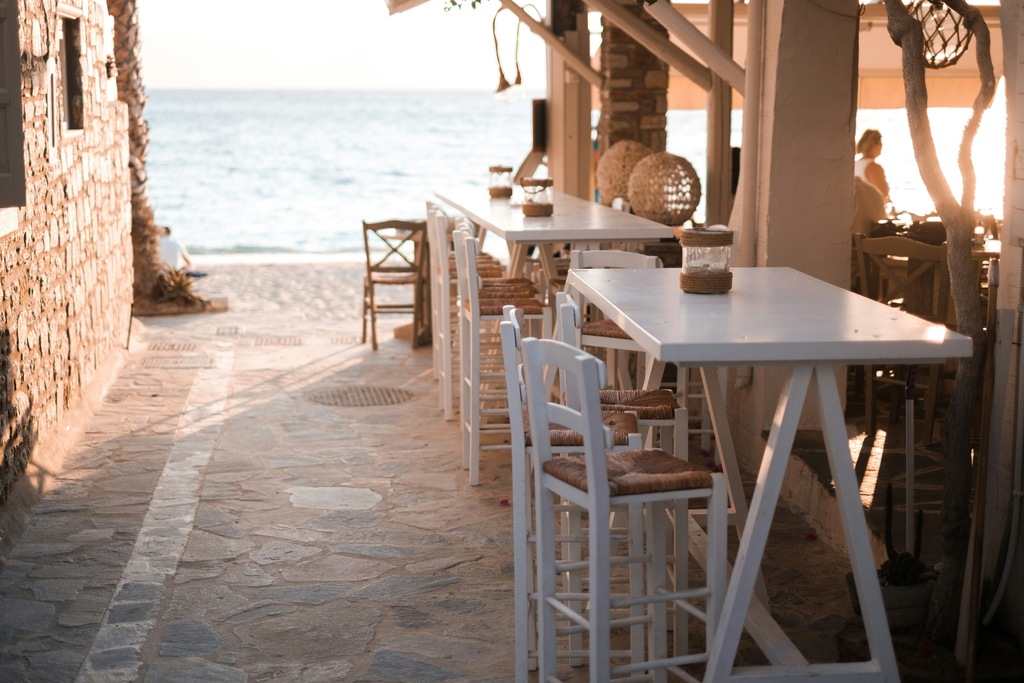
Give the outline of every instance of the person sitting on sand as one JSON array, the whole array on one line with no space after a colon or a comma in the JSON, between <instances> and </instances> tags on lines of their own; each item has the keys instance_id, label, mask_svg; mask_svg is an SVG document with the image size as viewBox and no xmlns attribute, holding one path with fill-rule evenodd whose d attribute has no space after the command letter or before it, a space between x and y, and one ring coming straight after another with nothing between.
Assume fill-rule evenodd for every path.
<instances>
[{"instance_id":1,"label":"person sitting on sand","mask_svg":"<svg viewBox=\"0 0 1024 683\"><path fill-rule=\"evenodd\" d=\"M159 226L158 249L161 262L167 269L184 271L186 275L196 278L203 277L207 274L194 270L190 255L185 245L171 235L171 229L166 226Z\"/></svg>"}]
</instances>

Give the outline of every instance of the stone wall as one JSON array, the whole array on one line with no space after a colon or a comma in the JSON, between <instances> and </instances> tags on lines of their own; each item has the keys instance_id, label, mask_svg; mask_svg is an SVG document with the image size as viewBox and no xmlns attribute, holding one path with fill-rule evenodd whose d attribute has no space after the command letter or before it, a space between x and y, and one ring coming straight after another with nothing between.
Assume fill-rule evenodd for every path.
<instances>
[{"instance_id":1,"label":"stone wall","mask_svg":"<svg viewBox=\"0 0 1024 683\"><path fill-rule=\"evenodd\" d=\"M6 500L12 484L23 472L38 443L56 432L65 411L75 404L108 357L126 347L131 311L132 278L127 128L127 114L123 103L109 100L104 27L107 14L105 2L77 0L70 3L81 9L84 129L59 135L56 145L50 145L47 103L48 63L55 49L56 3L52 0L19 0L27 206L0 210L0 223L7 226L0 240L0 288L4 292L0 312L0 449L0 508Z\"/></svg>"},{"instance_id":2,"label":"stone wall","mask_svg":"<svg viewBox=\"0 0 1024 683\"><path fill-rule=\"evenodd\" d=\"M599 152L603 152L620 139L640 142L656 152L664 151L666 146L668 66L615 25L602 17L603 30L600 56L605 85L601 93L601 116L598 127ZM660 33L667 36L667 31L631 0L619 0L623 7L639 17Z\"/></svg>"}]
</instances>

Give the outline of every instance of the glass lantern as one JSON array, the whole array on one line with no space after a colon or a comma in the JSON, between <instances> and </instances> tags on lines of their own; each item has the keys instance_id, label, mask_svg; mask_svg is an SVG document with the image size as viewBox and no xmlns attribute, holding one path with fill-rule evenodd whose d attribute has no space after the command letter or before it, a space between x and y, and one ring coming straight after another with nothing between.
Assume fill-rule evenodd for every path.
<instances>
[{"instance_id":1,"label":"glass lantern","mask_svg":"<svg viewBox=\"0 0 1024 683\"><path fill-rule=\"evenodd\" d=\"M512 195L512 175L513 169L509 166L491 166L489 169L489 194L491 198L510 198Z\"/></svg>"},{"instance_id":2,"label":"glass lantern","mask_svg":"<svg viewBox=\"0 0 1024 683\"><path fill-rule=\"evenodd\" d=\"M549 178L525 178L521 181L524 192L523 212L525 216L550 216L553 212L553 180Z\"/></svg>"},{"instance_id":3,"label":"glass lantern","mask_svg":"<svg viewBox=\"0 0 1024 683\"><path fill-rule=\"evenodd\" d=\"M706 228L689 228L677 231L682 251L682 268L680 276L680 286L683 291L695 293L725 293L731 289L732 275L730 267L731 249L734 233L725 226L717 225Z\"/></svg>"}]
</instances>

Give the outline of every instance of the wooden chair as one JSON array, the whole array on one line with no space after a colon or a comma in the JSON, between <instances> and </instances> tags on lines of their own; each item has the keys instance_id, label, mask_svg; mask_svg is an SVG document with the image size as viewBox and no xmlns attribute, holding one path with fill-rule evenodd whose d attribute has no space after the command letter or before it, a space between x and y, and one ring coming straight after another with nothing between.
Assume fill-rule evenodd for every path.
<instances>
[{"instance_id":1,"label":"wooden chair","mask_svg":"<svg viewBox=\"0 0 1024 683\"><path fill-rule=\"evenodd\" d=\"M605 366L599 359L575 347L555 340L523 339L524 374L534 453L538 572L538 653L540 682L556 680L557 638L561 634L588 633L589 681L600 683L625 675L631 680L664 680L665 671L693 681L680 667L708 661L708 652L668 652L668 606L673 605L677 620L687 613L704 622L709 643L721 613L726 583L727 488L724 475L679 459L657 449L610 452L612 431L602 424L598 391L606 380ZM555 505L561 500L586 510L588 523L584 560L556 558ZM688 552L688 508L691 500L707 501L707 559L706 584L689 587L686 572ZM563 426L583 434L583 454L553 458L550 440L551 424ZM580 399L578 407L551 401L544 376L554 370ZM629 629L631 644L647 643L640 653L633 647L627 662L612 661L611 635L613 629ZM624 543L613 545L610 524L612 507L643 510L640 514L629 514L628 533ZM556 593L557 574L575 567L587 573L582 592ZM642 581L628 581L628 592L612 588L612 567L642 568ZM557 629L556 618L565 617L572 623L568 629ZM612 551L621 544L629 550L625 556ZM669 579L668 564L672 553L673 578ZM674 534L670 516L675 515Z\"/></svg>"},{"instance_id":2,"label":"wooden chair","mask_svg":"<svg viewBox=\"0 0 1024 683\"><path fill-rule=\"evenodd\" d=\"M859 266L861 294L943 326L952 321L949 291L949 278L945 244L934 245L898 236L871 238L856 234L854 241ZM907 386L905 373L890 369L877 370L872 366L865 366L865 405L869 433L874 433L877 423L875 414L876 386L886 385L897 387L892 393L891 408L892 418L896 419L899 407L898 387L908 392L913 392L913 386ZM930 366L925 385L917 384L924 390L925 410L923 437L926 444L931 443L934 430L935 414L942 381L942 365ZM914 417L911 410L907 417L908 425L912 425Z\"/></svg>"},{"instance_id":3,"label":"wooden chair","mask_svg":"<svg viewBox=\"0 0 1024 683\"><path fill-rule=\"evenodd\" d=\"M427 319L425 292L422 286L425 281L425 266L428 261L426 249L426 220L388 220L379 222L363 222L363 232L366 266L363 286L362 343L367 343L367 316L369 316L373 351L378 349L377 330L377 315L383 314L409 313L413 315L412 343L415 348L418 344L425 330L424 325ZM410 288L410 300L396 301L389 296L383 303L378 301L376 287L406 286Z\"/></svg>"}]
</instances>

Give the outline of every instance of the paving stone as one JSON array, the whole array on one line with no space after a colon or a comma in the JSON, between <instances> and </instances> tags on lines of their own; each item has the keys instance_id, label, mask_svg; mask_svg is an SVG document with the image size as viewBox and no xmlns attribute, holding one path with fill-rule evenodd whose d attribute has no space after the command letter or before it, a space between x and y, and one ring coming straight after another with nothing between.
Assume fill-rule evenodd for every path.
<instances>
[{"instance_id":1,"label":"paving stone","mask_svg":"<svg viewBox=\"0 0 1024 683\"><path fill-rule=\"evenodd\" d=\"M90 663L96 671L117 670L130 669L138 656L138 650L134 648L119 648L96 653L92 658Z\"/></svg>"},{"instance_id":2,"label":"paving stone","mask_svg":"<svg viewBox=\"0 0 1024 683\"><path fill-rule=\"evenodd\" d=\"M374 491L364 488L330 487L292 487L285 490L291 495L291 505L298 507L332 510L364 510L373 508L383 500L382 496Z\"/></svg>"},{"instance_id":3,"label":"paving stone","mask_svg":"<svg viewBox=\"0 0 1024 683\"><path fill-rule=\"evenodd\" d=\"M23 583L22 587L30 590L37 601L49 602L63 602L75 600L81 590L85 585L85 581L63 580L30 580Z\"/></svg>"},{"instance_id":4,"label":"paving stone","mask_svg":"<svg viewBox=\"0 0 1024 683\"><path fill-rule=\"evenodd\" d=\"M309 664L289 665L255 673L250 676L251 683L259 683L263 681L292 681L296 683L334 683L345 680L353 668L352 663L344 661Z\"/></svg>"},{"instance_id":5,"label":"paving stone","mask_svg":"<svg viewBox=\"0 0 1024 683\"><path fill-rule=\"evenodd\" d=\"M14 558L21 559L42 558L55 555L64 555L72 552L81 547L81 543L20 543L11 550L10 556Z\"/></svg>"},{"instance_id":6,"label":"paving stone","mask_svg":"<svg viewBox=\"0 0 1024 683\"><path fill-rule=\"evenodd\" d=\"M214 652L223 645L223 640L210 626L203 622L191 620L173 622L169 623L164 633L160 648L160 657L178 657L202 655Z\"/></svg>"},{"instance_id":7,"label":"paving stone","mask_svg":"<svg viewBox=\"0 0 1024 683\"><path fill-rule=\"evenodd\" d=\"M290 543L278 541L273 541L249 553L249 558L261 565L284 562L297 561L321 553L321 549Z\"/></svg>"},{"instance_id":8,"label":"paving stone","mask_svg":"<svg viewBox=\"0 0 1024 683\"><path fill-rule=\"evenodd\" d=\"M229 539L197 530L190 535L182 560L184 562L199 562L213 560L230 560L236 558L252 549L254 544L248 540Z\"/></svg>"},{"instance_id":9,"label":"paving stone","mask_svg":"<svg viewBox=\"0 0 1024 683\"><path fill-rule=\"evenodd\" d=\"M389 613L391 617L400 628L411 629L418 629L432 627L443 623L440 619L424 611L412 606L406 605L391 605L389 608Z\"/></svg>"},{"instance_id":10,"label":"paving stone","mask_svg":"<svg viewBox=\"0 0 1024 683\"><path fill-rule=\"evenodd\" d=\"M181 661L158 660L153 663L142 679L142 683L244 683L249 679L245 671L205 660L205 659L188 657Z\"/></svg>"},{"instance_id":11,"label":"paving stone","mask_svg":"<svg viewBox=\"0 0 1024 683\"><path fill-rule=\"evenodd\" d=\"M228 585L235 586L258 587L272 585L275 581L275 576L270 574L254 563L248 563L243 566L235 564L230 567L228 571L224 573L223 578L224 583Z\"/></svg>"},{"instance_id":12,"label":"paving stone","mask_svg":"<svg viewBox=\"0 0 1024 683\"><path fill-rule=\"evenodd\" d=\"M385 559L400 558L408 558L418 556L417 552L409 548L391 545L338 544L332 544L327 547L331 552L358 555Z\"/></svg>"},{"instance_id":13,"label":"paving stone","mask_svg":"<svg viewBox=\"0 0 1024 683\"><path fill-rule=\"evenodd\" d=\"M154 601L162 598L164 591L164 583L146 583L135 581L130 581L123 584L116 593L116 600L123 602L128 601Z\"/></svg>"},{"instance_id":14,"label":"paving stone","mask_svg":"<svg viewBox=\"0 0 1024 683\"><path fill-rule=\"evenodd\" d=\"M68 627L84 626L93 624L98 625L101 621L109 603L109 594L106 598L95 596L82 596L70 607L60 613L57 617L57 621L61 626Z\"/></svg>"},{"instance_id":15,"label":"paving stone","mask_svg":"<svg viewBox=\"0 0 1024 683\"><path fill-rule=\"evenodd\" d=\"M363 581L375 578L392 569L392 565L387 563L361 559L332 554L302 561L281 569L281 576L287 580L296 582L319 581L337 582L342 581Z\"/></svg>"},{"instance_id":16,"label":"paving stone","mask_svg":"<svg viewBox=\"0 0 1024 683\"><path fill-rule=\"evenodd\" d=\"M346 511L337 511L312 520L309 525L315 529L330 531L342 531L354 529L362 529L374 527L381 523L385 518L384 513L375 513L369 514Z\"/></svg>"},{"instance_id":17,"label":"paving stone","mask_svg":"<svg viewBox=\"0 0 1024 683\"><path fill-rule=\"evenodd\" d=\"M461 677L457 673L391 652L376 652L373 657L369 668L361 680L370 681L415 681L422 683L450 680Z\"/></svg>"},{"instance_id":18,"label":"paving stone","mask_svg":"<svg viewBox=\"0 0 1024 683\"><path fill-rule=\"evenodd\" d=\"M67 648L27 655L28 672L25 681L42 682L73 681L87 652L87 648Z\"/></svg>"},{"instance_id":19,"label":"paving stone","mask_svg":"<svg viewBox=\"0 0 1024 683\"><path fill-rule=\"evenodd\" d=\"M290 586L276 587L257 588L256 594L265 599L288 603L319 604L351 592L351 587L318 583L314 585L289 587Z\"/></svg>"},{"instance_id":20,"label":"paving stone","mask_svg":"<svg viewBox=\"0 0 1024 683\"><path fill-rule=\"evenodd\" d=\"M434 591L459 582L459 578L451 576L423 577L391 576L372 583L352 593L351 598L384 601Z\"/></svg>"},{"instance_id":21,"label":"paving stone","mask_svg":"<svg viewBox=\"0 0 1024 683\"><path fill-rule=\"evenodd\" d=\"M130 622L140 622L148 620L154 615L157 605L152 602L133 602L112 605L109 611L107 618L108 623L115 624Z\"/></svg>"},{"instance_id":22,"label":"paving stone","mask_svg":"<svg viewBox=\"0 0 1024 683\"><path fill-rule=\"evenodd\" d=\"M49 603L35 601L4 598L0 597L0 626L7 626L29 632L42 630L51 624L55 615L55 607Z\"/></svg>"},{"instance_id":23,"label":"paving stone","mask_svg":"<svg viewBox=\"0 0 1024 683\"><path fill-rule=\"evenodd\" d=\"M366 652L373 639L382 614L376 606L344 601L335 601L328 604L304 608L289 614L235 626L233 631L245 647L257 649L261 658L270 660L274 658L287 662L305 662L334 661L340 657L360 655Z\"/></svg>"},{"instance_id":24,"label":"paving stone","mask_svg":"<svg viewBox=\"0 0 1024 683\"><path fill-rule=\"evenodd\" d=\"M277 616L283 614L288 614L296 610L295 605L275 604L271 604L251 608L228 616L223 621L230 624L246 623L265 618Z\"/></svg>"}]
</instances>

